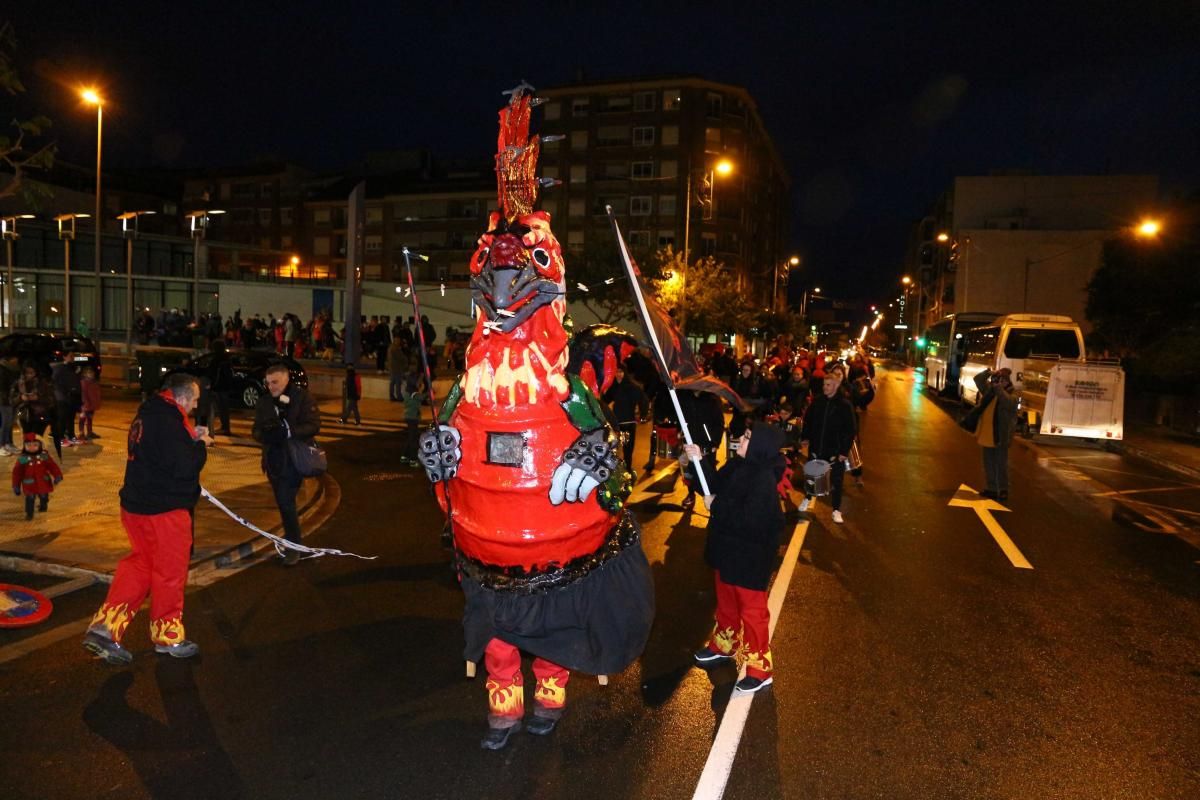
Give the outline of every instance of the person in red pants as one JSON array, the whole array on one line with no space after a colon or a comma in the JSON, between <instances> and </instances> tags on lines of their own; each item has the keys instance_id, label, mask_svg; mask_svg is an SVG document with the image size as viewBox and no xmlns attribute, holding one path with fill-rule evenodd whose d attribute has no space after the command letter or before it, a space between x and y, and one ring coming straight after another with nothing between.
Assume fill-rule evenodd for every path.
<instances>
[{"instance_id":1,"label":"person in red pants","mask_svg":"<svg viewBox=\"0 0 1200 800\"><path fill-rule=\"evenodd\" d=\"M524 715L524 692L520 649L498 638L492 638L485 649L484 660L488 675L487 687L489 707L489 731L502 731L502 738L506 741L509 733L520 729ZM539 657L534 659L532 667L537 684L534 694L535 708L533 717L526 725L528 732L538 735L545 735L551 732L564 712L570 670Z\"/></svg>"},{"instance_id":2,"label":"person in red pants","mask_svg":"<svg viewBox=\"0 0 1200 800\"><path fill-rule=\"evenodd\" d=\"M777 487L785 465L780 449L786 442L781 429L764 423L753 423L736 443L736 457L729 460L710 480L710 494L704 499L711 512L705 551L706 562L715 570L716 600L715 627L707 644L694 654L696 662L705 667L734 661L739 656L745 661L746 675L735 684L735 692L754 693L772 684L773 662L770 647L767 587L774 568L784 519ZM698 445L684 445L689 458L700 459L701 451Z\"/></svg>"},{"instance_id":3,"label":"person in red pants","mask_svg":"<svg viewBox=\"0 0 1200 800\"><path fill-rule=\"evenodd\" d=\"M180 374L169 377L165 390L143 402L130 428L124 485L120 491L121 520L131 545L131 553L120 561L105 601L94 616L82 643L85 649L111 665L128 665L133 654L120 644L128 625L149 594L151 604L150 636L157 652L182 659L199 654L198 644L186 639L182 617L184 592L192 543L192 515L200 493L199 477L206 460L206 446L213 443L205 427L193 427L187 417L196 407L201 389L193 376Z\"/></svg>"}]
</instances>

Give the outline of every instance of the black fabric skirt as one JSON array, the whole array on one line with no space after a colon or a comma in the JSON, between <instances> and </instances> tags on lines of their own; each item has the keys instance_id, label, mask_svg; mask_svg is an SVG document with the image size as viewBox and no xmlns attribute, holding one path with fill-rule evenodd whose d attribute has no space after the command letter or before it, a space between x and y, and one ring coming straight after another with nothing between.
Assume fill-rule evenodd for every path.
<instances>
[{"instance_id":1,"label":"black fabric skirt","mask_svg":"<svg viewBox=\"0 0 1200 800\"><path fill-rule=\"evenodd\" d=\"M652 575L638 536L615 556L568 585L530 594L491 589L464 575L461 582L466 599L463 617L466 661L482 662L485 647L492 638L498 638L531 654L567 668L591 674L614 674L625 670L643 651L654 619L655 603Z\"/></svg>"}]
</instances>

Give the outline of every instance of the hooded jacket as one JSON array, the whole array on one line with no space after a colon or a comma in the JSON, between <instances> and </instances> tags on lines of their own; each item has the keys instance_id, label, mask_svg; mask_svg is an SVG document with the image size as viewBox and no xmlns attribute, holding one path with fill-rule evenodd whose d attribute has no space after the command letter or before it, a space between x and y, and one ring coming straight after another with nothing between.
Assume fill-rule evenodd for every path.
<instances>
[{"instance_id":1,"label":"hooded jacket","mask_svg":"<svg viewBox=\"0 0 1200 800\"><path fill-rule=\"evenodd\" d=\"M120 491L121 508L134 514L153 515L180 509L192 510L199 498L200 488L199 476L207 457L206 444L193 438L191 427L177 404L165 392L148 398L140 407L129 429L127 447L128 453L124 483Z\"/></svg>"},{"instance_id":2,"label":"hooded jacket","mask_svg":"<svg viewBox=\"0 0 1200 800\"><path fill-rule=\"evenodd\" d=\"M12 484L14 491L26 496L33 495L47 495L54 491L54 486L64 478L59 466L41 446L39 441L37 451L33 453L23 449L17 458L12 474Z\"/></svg>"},{"instance_id":3,"label":"hooded jacket","mask_svg":"<svg viewBox=\"0 0 1200 800\"><path fill-rule=\"evenodd\" d=\"M722 581L751 590L765 591L774 567L784 520L776 485L783 472L784 462L779 450L784 443L784 433L772 425L754 424L745 458L733 456L714 476L710 488L716 496L712 505L705 551L706 562L718 572Z\"/></svg>"}]
</instances>

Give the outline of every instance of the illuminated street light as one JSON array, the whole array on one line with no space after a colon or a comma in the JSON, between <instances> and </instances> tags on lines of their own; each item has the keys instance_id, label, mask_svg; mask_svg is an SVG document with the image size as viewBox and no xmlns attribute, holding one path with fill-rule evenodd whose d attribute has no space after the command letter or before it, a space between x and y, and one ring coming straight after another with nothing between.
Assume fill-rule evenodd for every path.
<instances>
[{"instance_id":1,"label":"illuminated street light","mask_svg":"<svg viewBox=\"0 0 1200 800\"><path fill-rule=\"evenodd\" d=\"M103 99L95 88L87 87L80 90L80 97L87 103L96 107L97 113L95 200L95 217L94 268L96 280L93 308L93 321L98 331L102 329L102 286L100 277L102 248L101 240L103 223L101 215L101 176ZM67 324L69 333L70 320L68 318Z\"/></svg>"},{"instance_id":2,"label":"illuminated street light","mask_svg":"<svg viewBox=\"0 0 1200 800\"><path fill-rule=\"evenodd\" d=\"M726 159L720 159L715 165L714 169L716 173L722 176L728 176L733 172L734 166L730 160Z\"/></svg>"},{"instance_id":3,"label":"illuminated street light","mask_svg":"<svg viewBox=\"0 0 1200 800\"><path fill-rule=\"evenodd\" d=\"M789 264L793 267L797 266L801 263L801 259L797 256L792 256L789 260Z\"/></svg>"},{"instance_id":4,"label":"illuminated street light","mask_svg":"<svg viewBox=\"0 0 1200 800\"><path fill-rule=\"evenodd\" d=\"M13 322L12 292L13 282L13 242L20 237L17 231L17 221L23 219L34 219L34 214L18 214L0 218L0 234L5 242L7 254L7 277L4 287L3 301L4 311L4 322L10 333L14 327Z\"/></svg>"},{"instance_id":5,"label":"illuminated street light","mask_svg":"<svg viewBox=\"0 0 1200 800\"><path fill-rule=\"evenodd\" d=\"M912 283L911 277L906 275L906 276L902 277L901 282L903 284L906 286Z\"/></svg>"},{"instance_id":6,"label":"illuminated street light","mask_svg":"<svg viewBox=\"0 0 1200 800\"><path fill-rule=\"evenodd\" d=\"M184 216L190 221L190 232L194 242L193 259L192 315L198 314L200 273L199 268L200 243L206 236L211 217L225 214L225 210L215 209L202 209L189 212Z\"/></svg>"},{"instance_id":7,"label":"illuminated street light","mask_svg":"<svg viewBox=\"0 0 1200 800\"><path fill-rule=\"evenodd\" d=\"M153 215L157 212L151 210L139 210L121 213L117 218L122 222L122 233L126 241L126 299L125 308L127 317L126 322L126 354L132 354L132 337L134 309L133 300L132 265L133 241L138 235L138 221L141 216Z\"/></svg>"},{"instance_id":8,"label":"illuminated street light","mask_svg":"<svg viewBox=\"0 0 1200 800\"><path fill-rule=\"evenodd\" d=\"M685 191L686 198L683 245L683 269L681 297L678 320L679 327L686 334L686 321L687 305L684 301L686 289L686 273L688 266L690 254L690 232L691 210L693 202L693 168L690 154L689 153ZM733 162L728 159L722 158L714 165L712 169L701 173L709 188L709 208L712 208L715 197L715 182L718 175L724 177L732 173L734 169Z\"/></svg>"},{"instance_id":9,"label":"illuminated street light","mask_svg":"<svg viewBox=\"0 0 1200 800\"><path fill-rule=\"evenodd\" d=\"M59 215L54 218L58 225L58 234L64 245L64 329L65 333L71 333L70 321L71 303L70 258L70 244L75 238L75 220L83 218L90 218L89 214L76 214L72 213Z\"/></svg>"},{"instance_id":10,"label":"illuminated street light","mask_svg":"<svg viewBox=\"0 0 1200 800\"><path fill-rule=\"evenodd\" d=\"M1137 235L1144 238L1155 238L1161 233L1161 224L1158 220L1152 219L1145 219L1135 229Z\"/></svg>"},{"instance_id":11,"label":"illuminated street light","mask_svg":"<svg viewBox=\"0 0 1200 800\"><path fill-rule=\"evenodd\" d=\"M936 237L936 241L943 243L948 242L950 237L948 233L944 232L939 232Z\"/></svg>"}]
</instances>

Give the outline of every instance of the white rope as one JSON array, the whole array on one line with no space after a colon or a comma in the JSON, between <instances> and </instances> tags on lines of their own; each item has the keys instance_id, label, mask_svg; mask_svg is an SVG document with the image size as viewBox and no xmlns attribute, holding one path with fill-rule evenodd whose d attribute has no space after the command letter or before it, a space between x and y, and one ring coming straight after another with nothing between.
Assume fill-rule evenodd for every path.
<instances>
[{"instance_id":1,"label":"white rope","mask_svg":"<svg viewBox=\"0 0 1200 800\"><path fill-rule=\"evenodd\" d=\"M201 496L217 507L235 521L255 533L272 541L278 554L282 557L285 549L292 549L306 554L304 558L313 558L327 555L350 556L365 560L374 560L378 556L364 556L331 548L314 548L292 542L263 530L231 510L205 489L201 486Z\"/></svg>"}]
</instances>

